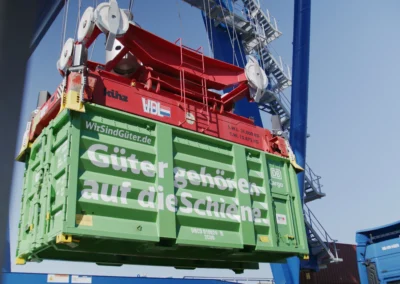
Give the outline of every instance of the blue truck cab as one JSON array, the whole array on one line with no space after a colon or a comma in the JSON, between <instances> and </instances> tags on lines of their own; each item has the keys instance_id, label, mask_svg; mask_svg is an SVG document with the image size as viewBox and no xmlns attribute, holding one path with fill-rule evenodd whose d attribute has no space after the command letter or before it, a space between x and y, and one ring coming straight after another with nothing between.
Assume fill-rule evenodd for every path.
<instances>
[{"instance_id":1,"label":"blue truck cab","mask_svg":"<svg viewBox=\"0 0 400 284\"><path fill-rule=\"evenodd\" d=\"M380 227L359 231L356 234L357 249L356 247L358 268L361 284L400 284L400 221Z\"/></svg>"}]
</instances>

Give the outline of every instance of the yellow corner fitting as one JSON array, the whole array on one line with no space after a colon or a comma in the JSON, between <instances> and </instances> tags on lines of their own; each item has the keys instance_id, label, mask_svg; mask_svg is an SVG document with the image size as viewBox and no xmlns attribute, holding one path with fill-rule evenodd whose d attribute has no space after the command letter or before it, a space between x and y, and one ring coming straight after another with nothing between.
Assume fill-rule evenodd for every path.
<instances>
[{"instance_id":1,"label":"yellow corner fitting","mask_svg":"<svg viewBox=\"0 0 400 284\"><path fill-rule=\"evenodd\" d=\"M25 160L25 156L27 149L30 149L32 145L32 143L30 142L26 145L24 145L22 146L18 155L16 158L16 162L17 161L23 162Z\"/></svg>"},{"instance_id":2,"label":"yellow corner fitting","mask_svg":"<svg viewBox=\"0 0 400 284\"><path fill-rule=\"evenodd\" d=\"M260 236L259 238L261 242L269 242L269 240L268 236Z\"/></svg>"},{"instance_id":3,"label":"yellow corner fitting","mask_svg":"<svg viewBox=\"0 0 400 284\"><path fill-rule=\"evenodd\" d=\"M29 230L32 231L34 227L34 225L32 223L29 227Z\"/></svg>"},{"instance_id":4,"label":"yellow corner fitting","mask_svg":"<svg viewBox=\"0 0 400 284\"><path fill-rule=\"evenodd\" d=\"M297 173L302 172L305 170L302 167L297 164L295 155L292 150L288 141L286 139L285 142L287 146L289 157L291 164L294 168L296 172Z\"/></svg>"},{"instance_id":5,"label":"yellow corner fitting","mask_svg":"<svg viewBox=\"0 0 400 284\"><path fill-rule=\"evenodd\" d=\"M15 264L18 265L25 265L26 264L26 260L22 258L18 257L17 256Z\"/></svg>"},{"instance_id":6,"label":"yellow corner fitting","mask_svg":"<svg viewBox=\"0 0 400 284\"><path fill-rule=\"evenodd\" d=\"M60 235L57 235L56 239L56 243L62 243L60 244L71 243L72 241L72 236L70 235L58 234Z\"/></svg>"},{"instance_id":7,"label":"yellow corner fitting","mask_svg":"<svg viewBox=\"0 0 400 284\"><path fill-rule=\"evenodd\" d=\"M132 81L131 84L132 87L135 87L136 86L136 82L134 81Z\"/></svg>"},{"instance_id":8,"label":"yellow corner fitting","mask_svg":"<svg viewBox=\"0 0 400 284\"><path fill-rule=\"evenodd\" d=\"M294 168L296 172L297 173L302 172L305 170L295 162L297 161L295 160L291 160L291 163Z\"/></svg>"},{"instance_id":9,"label":"yellow corner fitting","mask_svg":"<svg viewBox=\"0 0 400 284\"><path fill-rule=\"evenodd\" d=\"M50 212L47 212L46 216L46 220L50 220Z\"/></svg>"},{"instance_id":10,"label":"yellow corner fitting","mask_svg":"<svg viewBox=\"0 0 400 284\"><path fill-rule=\"evenodd\" d=\"M304 255L303 258L305 260L309 260L309 255Z\"/></svg>"},{"instance_id":11,"label":"yellow corner fitting","mask_svg":"<svg viewBox=\"0 0 400 284\"><path fill-rule=\"evenodd\" d=\"M18 155L16 159L18 161L22 162L25 158L25 154L27 149L31 148L32 144L29 140L29 136L32 125L32 123L30 120L27 124L26 129L24 133L21 147Z\"/></svg>"},{"instance_id":12,"label":"yellow corner fitting","mask_svg":"<svg viewBox=\"0 0 400 284\"><path fill-rule=\"evenodd\" d=\"M77 247L79 242L81 241L77 240L74 240L71 235L69 235L59 234L56 238L56 243L59 244L65 244L70 247L73 248Z\"/></svg>"},{"instance_id":13,"label":"yellow corner fitting","mask_svg":"<svg viewBox=\"0 0 400 284\"><path fill-rule=\"evenodd\" d=\"M64 92L61 97L61 103L60 112L64 110L64 109L68 109L80 112L85 112L85 108L83 103L80 101L80 97L79 92L71 90L70 90L66 93Z\"/></svg>"}]
</instances>

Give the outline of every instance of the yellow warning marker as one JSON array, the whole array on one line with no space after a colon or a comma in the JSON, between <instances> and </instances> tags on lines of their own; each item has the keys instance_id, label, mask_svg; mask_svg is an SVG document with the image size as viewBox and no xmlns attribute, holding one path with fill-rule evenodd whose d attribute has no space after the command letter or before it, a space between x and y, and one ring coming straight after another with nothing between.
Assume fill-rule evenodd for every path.
<instances>
[{"instance_id":1,"label":"yellow warning marker","mask_svg":"<svg viewBox=\"0 0 400 284\"><path fill-rule=\"evenodd\" d=\"M79 226L93 226L93 217L90 215L88 215L76 214L76 224Z\"/></svg>"},{"instance_id":2,"label":"yellow warning marker","mask_svg":"<svg viewBox=\"0 0 400 284\"><path fill-rule=\"evenodd\" d=\"M79 92L72 90L68 90L67 94L64 92L61 97L61 103L60 112L64 110L64 109L68 109L80 112L85 112L85 108L84 104L80 101L80 96Z\"/></svg>"}]
</instances>

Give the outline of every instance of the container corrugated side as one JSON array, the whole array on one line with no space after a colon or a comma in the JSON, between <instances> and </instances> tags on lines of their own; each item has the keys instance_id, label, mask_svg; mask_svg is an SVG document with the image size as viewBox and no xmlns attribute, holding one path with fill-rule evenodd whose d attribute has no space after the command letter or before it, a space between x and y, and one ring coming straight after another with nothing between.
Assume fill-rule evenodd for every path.
<instances>
[{"instance_id":1,"label":"container corrugated side","mask_svg":"<svg viewBox=\"0 0 400 284\"><path fill-rule=\"evenodd\" d=\"M332 283L341 284L355 284L360 283L357 264L356 250L356 246L352 244L337 243L336 246L338 253L339 257L343 259L343 261L338 263L327 264L327 268L321 270L317 272L301 272L300 283L303 284L328 284Z\"/></svg>"},{"instance_id":2,"label":"container corrugated side","mask_svg":"<svg viewBox=\"0 0 400 284\"><path fill-rule=\"evenodd\" d=\"M26 158L23 187L21 199L20 220L18 234L18 253L23 254L29 254L36 249L36 240L41 238L44 232L39 231L43 228L43 223L39 222L41 213L41 206L47 203L47 195L42 187L45 187L45 171L47 143L47 132L45 129L31 147L29 156L26 156Z\"/></svg>"},{"instance_id":3,"label":"container corrugated side","mask_svg":"<svg viewBox=\"0 0 400 284\"><path fill-rule=\"evenodd\" d=\"M32 221L21 218L21 228L35 222L40 228L35 235L30 230L20 230L18 255L24 258L74 259L76 255L94 262L98 254L109 254L115 256L112 262L129 263L135 257L156 257L160 259L184 259L249 263L282 261L289 256L308 254L304 225L295 172L287 159L154 121L88 103L86 113L64 111L46 128L46 135L33 144L45 144L47 150L44 162L39 163L44 172L37 194L40 198L40 208ZM35 158L31 152L26 172L35 171ZM33 190L29 183L32 179L32 174L26 177L25 193ZM24 205L30 203L32 199L24 199ZM29 213L27 207L22 214Z\"/></svg>"}]
</instances>

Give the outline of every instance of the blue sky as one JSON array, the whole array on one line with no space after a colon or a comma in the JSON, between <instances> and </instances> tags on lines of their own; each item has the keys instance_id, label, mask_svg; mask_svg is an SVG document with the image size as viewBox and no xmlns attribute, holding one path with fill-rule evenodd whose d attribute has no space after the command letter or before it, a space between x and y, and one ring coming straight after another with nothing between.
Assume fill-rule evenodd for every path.
<instances>
[{"instance_id":1,"label":"blue sky","mask_svg":"<svg viewBox=\"0 0 400 284\"><path fill-rule=\"evenodd\" d=\"M376 1L370 0L335 1L313 0L312 7L308 131L311 135L307 142L307 161L316 173L322 176L323 190L328 196L308 204L332 237L343 243L355 243L355 231L397 221L400 215L396 211L400 197L400 181L397 177L400 156L397 145L400 136L396 130L395 119L400 101L397 86L400 62L399 46L400 42L398 10L400 12L400 2L395 0ZM144 28L170 41L183 38L183 44L193 47L204 46L205 54L209 56L209 48L203 23L199 11L178 0L135 0L134 13L135 20ZM29 115L36 103L37 93L42 90L54 91L62 79L55 67L61 49L62 11L31 58L27 74L18 140L20 141ZM220 272L205 270L186 271L138 266L125 266L121 268L100 268L91 264L47 262L16 267L12 262L13 271L115 275L125 276L143 274L150 276L176 276L191 275L214 276L234 276L231 272ZM272 44L287 64L291 65L293 20L293 1L262 0L262 7L270 10L271 15L277 18L278 27L284 34ZM16 228L19 216L23 168L23 164L16 163L13 182L10 217L11 227L11 252L14 256L17 234ZM74 36L78 12L77 0L70 3L66 38ZM104 61L104 41L102 36L97 42L92 60ZM272 276L268 265L263 265L259 271L247 272L244 276L265 277ZM89 5L93 5L94 0L82 0L83 9ZM119 0L120 7L128 7L129 0Z\"/></svg>"}]
</instances>

